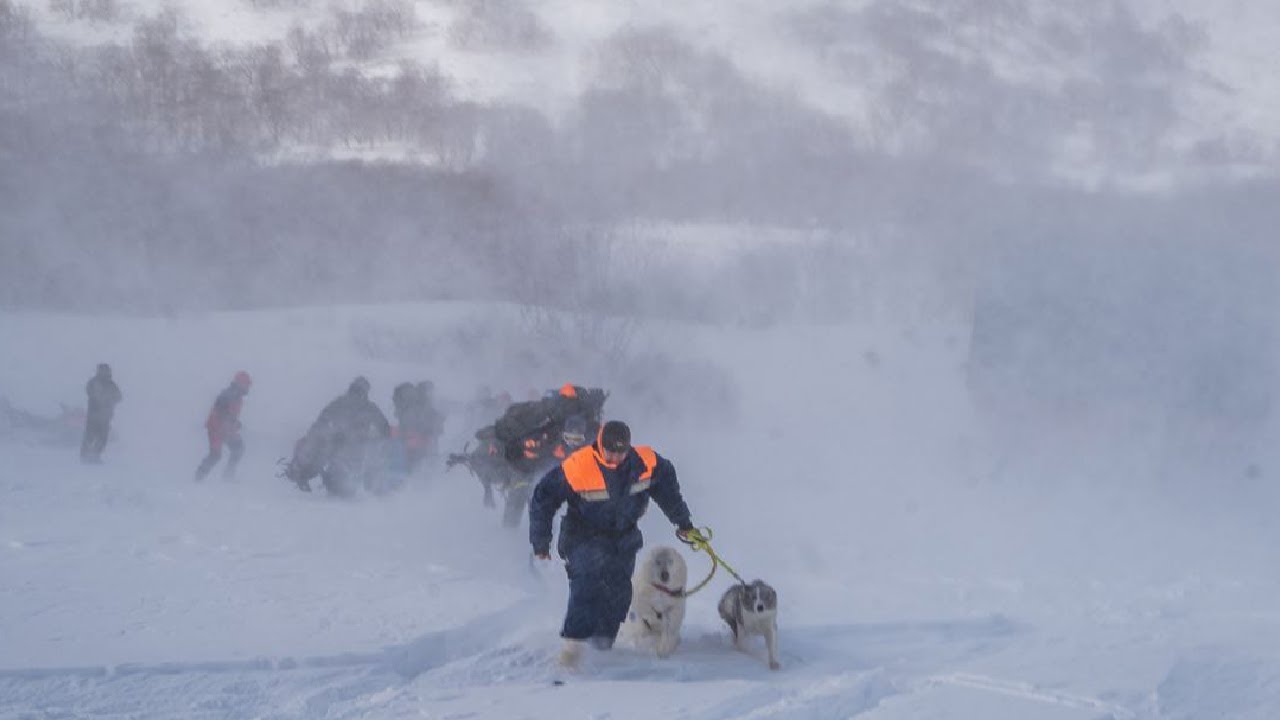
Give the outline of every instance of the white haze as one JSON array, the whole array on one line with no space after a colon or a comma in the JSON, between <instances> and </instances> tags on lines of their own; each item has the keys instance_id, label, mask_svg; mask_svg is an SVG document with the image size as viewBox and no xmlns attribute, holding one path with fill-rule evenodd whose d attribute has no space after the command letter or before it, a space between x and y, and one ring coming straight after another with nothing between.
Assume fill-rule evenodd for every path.
<instances>
[{"instance_id":1,"label":"white haze","mask_svg":"<svg viewBox=\"0 0 1280 720\"><path fill-rule=\"evenodd\" d=\"M137 31L160 8L121 4L105 19L0 1L0 254L0 396L39 414L77 403L95 363L110 361L124 393L105 467L80 467L73 447L46 446L11 431L0 444L0 715L271 717L529 716L692 717L1272 718L1280 709L1274 604L1280 374L1280 283L1273 80L1249 73L1277 16L1260 2L1210 8L1161 3L1002 6L982 3L693 4L683 11L580 3L191 3ZM450 413L444 449L461 449L477 426L464 407L480 384L522 396L571 381L613 390L607 409L675 463L696 521L715 528L715 545L739 571L770 580L782 596L783 673L729 650L712 602L727 580L691 600L684 647L669 664L623 648L559 688L547 687L565 588L555 572L531 580L524 531L504 532L469 477L434 465L401 494L346 503L303 495L272 475L319 409L360 373L385 409L395 382L432 378ZM413 21L361 50L347 40L323 68L348 84L297 71L279 108L214 70L257 65L296 22L321 34L341 9L411 8ZM256 378L244 412L248 452L238 484L191 484L209 402L237 368ZM657 510L642 525L649 543L672 541ZM354 76L397 78L413 92L361 87ZM203 91L166 96L164 77Z\"/></svg>"}]
</instances>

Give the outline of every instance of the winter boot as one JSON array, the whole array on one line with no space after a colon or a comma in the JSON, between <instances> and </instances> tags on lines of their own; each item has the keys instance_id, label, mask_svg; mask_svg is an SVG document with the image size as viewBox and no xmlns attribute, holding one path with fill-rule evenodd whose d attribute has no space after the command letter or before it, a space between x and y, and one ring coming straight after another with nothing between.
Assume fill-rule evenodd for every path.
<instances>
[{"instance_id":1,"label":"winter boot","mask_svg":"<svg viewBox=\"0 0 1280 720\"><path fill-rule=\"evenodd\" d=\"M219 457L211 454L204 458L196 470L194 478L197 482L202 481L218 461Z\"/></svg>"},{"instance_id":2,"label":"winter boot","mask_svg":"<svg viewBox=\"0 0 1280 720\"><path fill-rule=\"evenodd\" d=\"M565 639L558 658L559 663L563 668L574 669L578 667L581 660L584 646L584 642L580 640Z\"/></svg>"}]
</instances>

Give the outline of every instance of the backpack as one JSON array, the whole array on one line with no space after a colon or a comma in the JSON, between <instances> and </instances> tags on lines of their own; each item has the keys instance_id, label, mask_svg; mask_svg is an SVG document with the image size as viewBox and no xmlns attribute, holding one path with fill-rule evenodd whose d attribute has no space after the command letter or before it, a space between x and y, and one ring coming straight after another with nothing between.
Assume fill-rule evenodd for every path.
<instances>
[{"instance_id":1,"label":"backpack","mask_svg":"<svg viewBox=\"0 0 1280 720\"><path fill-rule=\"evenodd\" d=\"M557 423L562 427L565 421L574 416L579 416L586 420L590 426L599 426L602 422L603 406L608 396L607 392L600 388L589 388L576 387L577 397L554 396L547 401L553 404L552 413Z\"/></svg>"},{"instance_id":2,"label":"backpack","mask_svg":"<svg viewBox=\"0 0 1280 720\"><path fill-rule=\"evenodd\" d=\"M601 388L588 388L578 393L582 414L593 424L599 425L602 420L603 408L608 396L608 392Z\"/></svg>"},{"instance_id":3,"label":"backpack","mask_svg":"<svg viewBox=\"0 0 1280 720\"><path fill-rule=\"evenodd\" d=\"M557 415L554 407L545 400L514 403L494 425L494 434L499 443L505 447L511 446L530 436L547 430L556 423Z\"/></svg>"}]
</instances>

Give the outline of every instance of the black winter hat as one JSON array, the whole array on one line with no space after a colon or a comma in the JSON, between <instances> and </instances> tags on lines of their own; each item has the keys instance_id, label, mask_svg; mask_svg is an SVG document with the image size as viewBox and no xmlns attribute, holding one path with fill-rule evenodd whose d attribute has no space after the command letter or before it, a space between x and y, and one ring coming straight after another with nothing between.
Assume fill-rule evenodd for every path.
<instances>
[{"instance_id":1,"label":"black winter hat","mask_svg":"<svg viewBox=\"0 0 1280 720\"><path fill-rule=\"evenodd\" d=\"M612 452L625 452L630 448L631 434L629 427L623 421L611 420L604 425L601 431L600 438L601 450Z\"/></svg>"}]
</instances>

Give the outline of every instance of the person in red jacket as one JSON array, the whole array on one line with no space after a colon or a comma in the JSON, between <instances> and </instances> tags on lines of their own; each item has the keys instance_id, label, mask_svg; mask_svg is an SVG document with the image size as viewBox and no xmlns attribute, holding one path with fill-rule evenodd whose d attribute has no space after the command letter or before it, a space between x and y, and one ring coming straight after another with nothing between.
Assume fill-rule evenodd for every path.
<instances>
[{"instance_id":1,"label":"person in red jacket","mask_svg":"<svg viewBox=\"0 0 1280 720\"><path fill-rule=\"evenodd\" d=\"M209 451L196 470L195 479L200 482L220 460L222 447L225 442L230 452L228 462L223 471L223 478L231 478L243 453L243 442L240 435L241 424L239 418L244 397L248 394L251 384L251 379L247 372L239 371L234 377L230 385L218 394L206 421L209 444Z\"/></svg>"}]
</instances>

